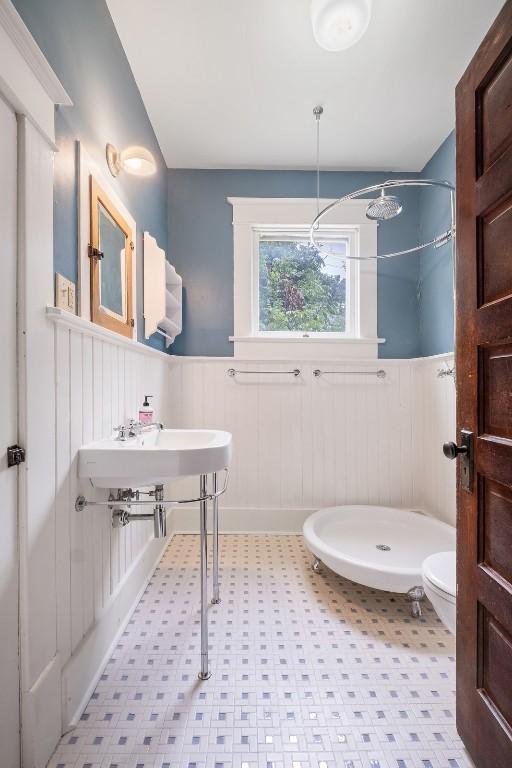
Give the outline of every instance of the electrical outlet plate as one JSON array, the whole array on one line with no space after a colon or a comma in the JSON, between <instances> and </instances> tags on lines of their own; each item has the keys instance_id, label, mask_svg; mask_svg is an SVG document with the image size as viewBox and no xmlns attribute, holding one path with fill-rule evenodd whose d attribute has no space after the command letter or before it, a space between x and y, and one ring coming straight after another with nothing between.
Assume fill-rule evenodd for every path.
<instances>
[{"instance_id":1,"label":"electrical outlet plate","mask_svg":"<svg viewBox=\"0 0 512 768\"><path fill-rule=\"evenodd\" d=\"M55 302L57 307L71 312L76 313L75 305L76 305L76 284L63 276L62 274L56 273L55 282Z\"/></svg>"}]
</instances>

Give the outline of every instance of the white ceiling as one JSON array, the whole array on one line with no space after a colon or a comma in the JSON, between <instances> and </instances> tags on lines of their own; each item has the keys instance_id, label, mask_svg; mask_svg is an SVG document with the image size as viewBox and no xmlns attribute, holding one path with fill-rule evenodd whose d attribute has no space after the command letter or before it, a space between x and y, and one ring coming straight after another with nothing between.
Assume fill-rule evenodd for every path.
<instances>
[{"instance_id":1,"label":"white ceiling","mask_svg":"<svg viewBox=\"0 0 512 768\"><path fill-rule=\"evenodd\" d=\"M354 48L336 54L323 51L313 40L307 0L106 0L133 71L168 166L186 168L312 168L315 163L315 126L312 110L318 102L326 109L321 123L323 168L402 170L420 170L454 126L454 87L505 0L374 0L372 18L367 33Z\"/></svg>"}]
</instances>

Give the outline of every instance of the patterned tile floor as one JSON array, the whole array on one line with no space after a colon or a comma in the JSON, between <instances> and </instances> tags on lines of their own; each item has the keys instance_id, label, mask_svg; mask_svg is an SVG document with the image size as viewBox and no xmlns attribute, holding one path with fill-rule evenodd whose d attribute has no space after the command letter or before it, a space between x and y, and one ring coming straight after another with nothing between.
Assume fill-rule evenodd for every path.
<instances>
[{"instance_id":1,"label":"patterned tile floor","mask_svg":"<svg viewBox=\"0 0 512 768\"><path fill-rule=\"evenodd\" d=\"M310 569L311 558L299 536L246 535L221 536L221 604L209 608L212 678L199 683L199 537L179 534L172 540L106 668L78 727L62 739L49 768L464 768L470 765L456 733L454 718L454 643L428 603L421 621L410 618L405 598L357 586L326 570L316 575Z\"/></svg>"}]
</instances>

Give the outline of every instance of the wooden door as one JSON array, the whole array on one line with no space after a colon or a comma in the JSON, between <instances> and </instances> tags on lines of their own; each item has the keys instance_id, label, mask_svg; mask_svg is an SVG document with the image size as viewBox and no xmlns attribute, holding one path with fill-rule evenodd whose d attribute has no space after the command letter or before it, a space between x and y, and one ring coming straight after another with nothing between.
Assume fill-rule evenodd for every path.
<instances>
[{"instance_id":1,"label":"wooden door","mask_svg":"<svg viewBox=\"0 0 512 768\"><path fill-rule=\"evenodd\" d=\"M458 519L457 572L457 726L461 736L478 768L510 768L512 764L512 0L508 0L457 87L457 290L456 313L457 419L458 434L467 429L474 435L474 476L469 490L464 488L464 457L459 457L457 508Z\"/></svg>"},{"instance_id":2,"label":"wooden door","mask_svg":"<svg viewBox=\"0 0 512 768\"><path fill-rule=\"evenodd\" d=\"M0 465L0 763L3 768L18 768L20 763L19 715L18 606L18 581L17 468L7 466L7 447L16 443L17 437L16 310L17 190L17 127L15 115L0 98L0 164L1 174L0 197L0 266L1 270L0 289Z\"/></svg>"}]
</instances>

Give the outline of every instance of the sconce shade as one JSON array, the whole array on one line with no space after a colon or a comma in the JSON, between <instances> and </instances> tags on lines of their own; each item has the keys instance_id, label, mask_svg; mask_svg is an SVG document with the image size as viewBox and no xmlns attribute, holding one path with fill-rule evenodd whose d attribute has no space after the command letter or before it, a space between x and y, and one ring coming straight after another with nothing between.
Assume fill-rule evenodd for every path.
<instances>
[{"instance_id":1,"label":"sconce shade","mask_svg":"<svg viewBox=\"0 0 512 768\"><path fill-rule=\"evenodd\" d=\"M122 169L131 174L141 176L148 176L153 175L156 171L156 163L154 157L150 151L144 147L140 146L130 146L120 152L111 144L107 144L106 149L106 155L108 167L113 176L118 176Z\"/></svg>"}]
</instances>

